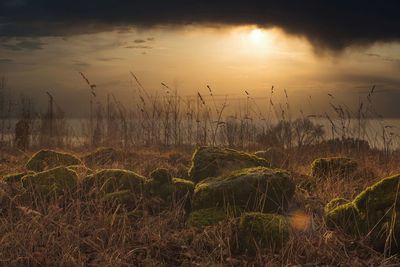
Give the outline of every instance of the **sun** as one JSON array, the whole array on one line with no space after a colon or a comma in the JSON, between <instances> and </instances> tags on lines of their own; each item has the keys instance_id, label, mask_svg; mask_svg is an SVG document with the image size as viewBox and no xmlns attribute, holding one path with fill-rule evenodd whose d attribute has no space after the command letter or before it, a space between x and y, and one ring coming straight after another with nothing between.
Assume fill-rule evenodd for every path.
<instances>
[{"instance_id":1,"label":"sun","mask_svg":"<svg viewBox=\"0 0 400 267\"><path fill-rule=\"evenodd\" d=\"M261 43L265 37L265 33L261 29L257 28L250 30L250 39L252 43L257 44Z\"/></svg>"}]
</instances>

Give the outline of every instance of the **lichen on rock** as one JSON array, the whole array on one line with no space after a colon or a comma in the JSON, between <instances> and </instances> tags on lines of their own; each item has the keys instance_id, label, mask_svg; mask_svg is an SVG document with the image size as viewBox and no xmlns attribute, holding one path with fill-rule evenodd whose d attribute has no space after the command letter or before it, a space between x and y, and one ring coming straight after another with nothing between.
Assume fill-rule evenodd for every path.
<instances>
[{"instance_id":1,"label":"lichen on rock","mask_svg":"<svg viewBox=\"0 0 400 267\"><path fill-rule=\"evenodd\" d=\"M245 168L261 166L269 167L270 163L264 159L256 156L256 155L225 148L209 147L198 147L192 157L192 163L189 172L190 179L196 183L207 178L220 176L236 170L239 170Z\"/></svg>"},{"instance_id":2,"label":"lichen on rock","mask_svg":"<svg viewBox=\"0 0 400 267\"><path fill-rule=\"evenodd\" d=\"M262 167L257 167L253 168L249 168L233 172L227 175L204 180L196 185L193 200L193 210L216 207L227 208L238 208L251 211L274 212L281 212L287 209L288 203L294 194L295 186L289 173L285 171L277 169L273 169Z\"/></svg>"},{"instance_id":3,"label":"lichen on rock","mask_svg":"<svg viewBox=\"0 0 400 267\"><path fill-rule=\"evenodd\" d=\"M291 232L290 224L287 219L283 216L275 214L271 214L256 212L249 212L241 214L238 230L238 246L240 250L251 254L255 253L258 248L276 250L282 248L289 241Z\"/></svg>"},{"instance_id":4,"label":"lichen on rock","mask_svg":"<svg viewBox=\"0 0 400 267\"><path fill-rule=\"evenodd\" d=\"M80 160L72 154L50 150L40 150L32 156L26 164L26 169L32 171L39 172L57 167L64 166L80 165L82 164Z\"/></svg>"}]
</instances>

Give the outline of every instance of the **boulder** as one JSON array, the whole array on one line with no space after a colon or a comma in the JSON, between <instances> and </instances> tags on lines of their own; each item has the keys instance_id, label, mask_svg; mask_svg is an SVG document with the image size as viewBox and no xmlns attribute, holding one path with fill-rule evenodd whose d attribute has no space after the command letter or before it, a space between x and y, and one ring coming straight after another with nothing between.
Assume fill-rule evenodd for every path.
<instances>
[{"instance_id":1,"label":"boulder","mask_svg":"<svg viewBox=\"0 0 400 267\"><path fill-rule=\"evenodd\" d=\"M287 209L288 203L293 196L295 189L295 185L289 173L285 171L277 169L272 169L264 167L254 167L233 172L227 175L206 179L196 185L193 198L193 209L195 210L216 207L241 209L251 211L274 212L281 212Z\"/></svg>"},{"instance_id":2,"label":"boulder","mask_svg":"<svg viewBox=\"0 0 400 267\"><path fill-rule=\"evenodd\" d=\"M179 178L172 178L172 176L168 170L160 168L161 169L157 169L150 174L150 179L146 183L146 190L151 197L159 198L164 202L161 204L166 204L177 203L183 200L186 210L190 209L190 201L194 191L194 183L191 181Z\"/></svg>"},{"instance_id":3,"label":"boulder","mask_svg":"<svg viewBox=\"0 0 400 267\"><path fill-rule=\"evenodd\" d=\"M26 175L31 175L35 173L31 171L26 171L28 172L21 172L7 175L3 177L2 181L3 181L8 184L12 184L16 183L21 182L22 177Z\"/></svg>"},{"instance_id":4,"label":"boulder","mask_svg":"<svg viewBox=\"0 0 400 267\"><path fill-rule=\"evenodd\" d=\"M189 170L189 178L196 183L207 178L220 176L231 172L245 168L261 166L265 167L269 167L270 163L263 159L252 154L241 152L231 149L212 147L199 147L193 154L191 166Z\"/></svg>"},{"instance_id":5,"label":"boulder","mask_svg":"<svg viewBox=\"0 0 400 267\"><path fill-rule=\"evenodd\" d=\"M358 195L357 195L353 201L345 203L345 200L334 200L327 204L325 208L325 217L326 223L329 228L335 229L339 228L348 234L355 236L364 236L368 235L374 248L380 251L388 248L392 252L400 252L400 232L400 220L397 215L400 211L400 199L399 195L400 191L400 174L389 177L385 178L378 182L368 187Z\"/></svg>"},{"instance_id":6,"label":"boulder","mask_svg":"<svg viewBox=\"0 0 400 267\"><path fill-rule=\"evenodd\" d=\"M31 189L35 192L44 195L59 195L66 192L71 192L76 188L78 180L77 174L72 170L65 167L56 167L56 168L33 174L26 175L21 178L22 186L29 190Z\"/></svg>"},{"instance_id":7,"label":"boulder","mask_svg":"<svg viewBox=\"0 0 400 267\"><path fill-rule=\"evenodd\" d=\"M116 201L120 203L126 204L129 206L134 206L143 198L145 184L148 180L147 178L131 171L119 169L103 169L82 179L82 189L90 195L94 194L99 195L106 201Z\"/></svg>"},{"instance_id":8,"label":"boulder","mask_svg":"<svg viewBox=\"0 0 400 267\"><path fill-rule=\"evenodd\" d=\"M241 214L238 230L238 246L241 251L253 254L259 249L264 249L277 250L283 247L289 241L291 233L290 223L286 218L280 215L255 212L249 212Z\"/></svg>"},{"instance_id":9,"label":"boulder","mask_svg":"<svg viewBox=\"0 0 400 267\"><path fill-rule=\"evenodd\" d=\"M78 158L71 154L50 150L40 150L32 156L26 164L26 169L31 171L40 172L49 169L62 166L81 165L82 163Z\"/></svg>"},{"instance_id":10,"label":"boulder","mask_svg":"<svg viewBox=\"0 0 400 267\"><path fill-rule=\"evenodd\" d=\"M352 159L343 157L331 157L329 158L321 158L314 160L311 166L311 176L318 178L324 178L335 177L348 178L352 176L358 169L358 165L356 161Z\"/></svg>"}]
</instances>

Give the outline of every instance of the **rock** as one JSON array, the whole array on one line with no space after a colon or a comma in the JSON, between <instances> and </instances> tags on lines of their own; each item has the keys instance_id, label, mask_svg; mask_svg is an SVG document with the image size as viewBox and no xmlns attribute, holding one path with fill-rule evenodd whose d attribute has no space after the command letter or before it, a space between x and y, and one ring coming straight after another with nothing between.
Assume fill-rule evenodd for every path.
<instances>
[{"instance_id":1,"label":"rock","mask_svg":"<svg viewBox=\"0 0 400 267\"><path fill-rule=\"evenodd\" d=\"M86 177L88 175L93 174L93 170L83 165L71 165L73 166L68 166L68 169L75 171L78 175L80 177Z\"/></svg>"},{"instance_id":2,"label":"rock","mask_svg":"<svg viewBox=\"0 0 400 267\"><path fill-rule=\"evenodd\" d=\"M150 179L146 183L146 190L151 197L159 198L163 201L162 205L168 205L172 203L178 203L182 201L186 210L190 210L190 201L194 191L194 183L191 181L179 178L172 178L172 175L165 169L157 169L150 174Z\"/></svg>"},{"instance_id":3,"label":"rock","mask_svg":"<svg viewBox=\"0 0 400 267\"><path fill-rule=\"evenodd\" d=\"M188 217L186 224L189 227L204 227L216 224L227 219L228 218L227 214L223 209L219 208L208 208L206 209L202 209L191 212Z\"/></svg>"},{"instance_id":4,"label":"rock","mask_svg":"<svg viewBox=\"0 0 400 267\"><path fill-rule=\"evenodd\" d=\"M147 178L131 171L119 169L105 169L87 176L82 181L82 189L90 196L100 196L105 202L122 204L127 208L135 208L143 199L145 192L145 185L148 181Z\"/></svg>"},{"instance_id":5,"label":"rock","mask_svg":"<svg viewBox=\"0 0 400 267\"><path fill-rule=\"evenodd\" d=\"M289 240L291 231L290 224L286 218L280 215L274 214L269 214L257 212L250 212L241 214L238 230L238 244L241 251L253 254L257 251L258 248L265 249L277 250L283 247Z\"/></svg>"},{"instance_id":6,"label":"rock","mask_svg":"<svg viewBox=\"0 0 400 267\"><path fill-rule=\"evenodd\" d=\"M82 159L84 163L90 166L97 165L101 166L104 165L110 165L114 163L123 159L123 152L113 148L98 148L98 149L83 156Z\"/></svg>"},{"instance_id":7,"label":"rock","mask_svg":"<svg viewBox=\"0 0 400 267\"><path fill-rule=\"evenodd\" d=\"M245 168L261 166L268 167L270 166L269 162L252 154L245 153L230 149L211 147L199 147L193 154L191 166L189 170L189 178L196 183L207 178L220 176L231 172L235 170L239 170Z\"/></svg>"},{"instance_id":8,"label":"rock","mask_svg":"<svg viewBox=\"0 0 400 267\"><path fill-rule=\"evenodd\" d=\"M22 177L26 175L30 175L35 173L31 171L27 171L29 172L23 172L11 174L4 176L2 180L3 181L8 184L12 184L21 182Z\"/></svg>"},{"instance_id":9,"label":"rock","mask_svg":"<svg viewBox=\"0 0 400 267\"><path fill-rule=\"evenodd\" d=\"M51 150L40 150L32 156L26 164L26 169L31 171L40 172L49 169L62 166L81 165L81 161L76 157L70 154Z\"/></svg>"},{"instance_id":10,"label":"rock","mask_svg":"<svg viewBox=\"0 0 400 267\"><path fill-rule=\"evenodd\" d=\"M193 210L216 207L225 208L237 208L252 211L275 212L281 212L287 209L288 203L293 196L295 190L295 186L289 173L282 170L266 168L267 167L254 167L233 172L228 175L206 179L196 185L193 200Z\"/></svg>"},{"instance_id":11,"label":"rock","mask_svg":"<svg viewBox=\"0 0 400 267\"><path fill-rule=\"evenodd\" d=\"M393 252L400 252L400 220L397 216L397 213L400 212L400 199L399 195L400 189L400 174L389 177L385 178L362 191L353 201L339 205L341 201L337 200L332 201L325 207L325 219L328 227L334 229L338 228L344 230L344 232L353 236L369 236L373 247L380 251L389 249ZM391 239L391 242L386 242Z\"/></svg>"},{"instance_id":12,"label":"rock","mask_svg":"<svg viewBox=\"0 0 400 267\"><path fill-rule=\"evenodd\" d=\"M104 169L86 177L82 181L83 188L88 191L93 189L97 189L105 193L112 193L123 190L127 190L138 193L142 194L143 192L145 182L149 180L147 178L136 173L131 171L119 169Z\"/></svg>"},{"instance_id":13,"label":"rock","mask_svg":"<svg viewBox=\"0 0 400 267\"><path fill-rule=\"evenodd\" d=\"M328 228L333 229L337 228L342 230L346 234L354 236L359 236L363 234L365 230L365 226L363 220L362 215L359 210L353 202L349 202L344 204L338 205L342 200L337 199L330 202L325 208L325 221Z\"/></svg>"},{"instance_id":14,"label":"rock","mask_svg":"<svg viewBox=\"0 0 400 267\"><path fill-rule=\"evenodd\" d=\"M69 169L65 167L56 167L56 168L33 174L29 174L22 177L21 180L23 187L27 189L33 189L34 192L45 195L59 195L65 192L71 192L76 188L78 179L77 175L74 171Z\"/></svg>"},{"instance_id":15,"label":"rock","mask_svg":"<svg viewBox=\"0 0 400 267\"><path fill-rule=\"evenodd\" d=\"M154 180L156 182L161 184L170 183L172 182L172 176L168 170L164 168L159 168L150 173L150 178Z\"/></svg>"},{"instance_id":16,"label":"rock","mask_svg":"<svg viewBox=\"0 0 400 267\"><path fill-rule=\"evenodd\" d=\"M322 158L314 160L311 166L311 176L318 178L324 178L335 177L348 178L357 171L358 165L356 161L352 159L348 158L340 157L331 157L329 158Z\"/></svg>"}]
</instances>

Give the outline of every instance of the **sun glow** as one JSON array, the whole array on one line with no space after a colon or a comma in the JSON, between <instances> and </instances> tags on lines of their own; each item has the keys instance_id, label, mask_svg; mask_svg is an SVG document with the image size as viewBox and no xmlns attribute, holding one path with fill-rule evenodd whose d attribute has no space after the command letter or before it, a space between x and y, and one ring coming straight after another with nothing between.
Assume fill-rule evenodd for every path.
<instances>
[{"instance_id":1,"label":"sun glow","mask_svg":"<svg viewBox=\"0 0 400 267\"><path fill-rule=\"evenodd\" d=\"M265 37L265 33L261 29L257 28L253 29L252 29L250 33L250 38L251 42L255 44L259 44L263 41Z\"/></svg>"}]
</instances>

